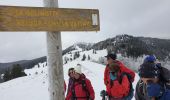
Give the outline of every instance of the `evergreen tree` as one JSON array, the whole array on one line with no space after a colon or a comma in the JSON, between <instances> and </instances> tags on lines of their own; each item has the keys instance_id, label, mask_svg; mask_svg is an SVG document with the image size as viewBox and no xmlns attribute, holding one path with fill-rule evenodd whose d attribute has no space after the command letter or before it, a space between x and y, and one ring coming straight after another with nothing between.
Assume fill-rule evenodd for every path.
<instances>
[{"instance_id":1,"label":"evergreen tree","mask_svg":"<svg viewBox=\"0 0 170 100\"><path fill-rule=\"evenodd\" d=\"M16 78L23 76L27 76L26 75L21 66L19 65L21 64L14 64L12 69L11 72L11 76L13 78L11 79Z\"/></svg>"},{"instance_id":2,"label":"evergreen tree","mask_svg":"<svg viewBox=\"0 0 170 100\"><path fill-rule=\"evenodd\" d=\"M78 50L77 54L77 58L81 57L80 56L80 52Z\"/></svg>"},{"instance_id":3,"label":"evergreen tree","mask_svg":"<svg viewBox=\"0 0 170 100\"><path fill-rule=\"evenodd\" d=\"M72 58L70 58L70 61L72 61Z\"/></svg>"},{"instance_id":4,"label":"evergreen tree","mask_svg":"<svg viewBox=\"0 0 170 100\"><path fill-rule=\"evenodd\" d=\"M65 64L67 64L67 59L69 58L65 57L64 58Z\"/></svg>"},{"instance_id":5,"label":"evergreen tree","mask_svg":"<svg viewBox=\"0 0 170 100\"><path fill-rule=\"evenodd\" d=\"M39 69L40 65L38 62L38 67Z\"/></svg>"},{"instance_id":6,"label":"evergreen tree","mask_svg":"<svg viewBox=\"0 0 170 100\"><path fill-rule=\"evenodd\" d=\"M88 60L90 60L90 56L88 54Z\"/></svg>"},{"instance_id":7,"label":"evergreen tree","mask_svg":"<svg viewBox=\"0 0 170 100\"><path fill-rule=\"evenodd\" d=\"M77 52L75 52L74 55L73 59L75 60L77 57Z\"/></svg>"},{"instance_id":8,"label":"evergreen tree","mask_svg":"<svg viewBox=\"0 0 170 100\"><path fill-rule=\"evenodd\" d=\"M96 49L94 54L97 54Z\"/></svg>"},{"instance_id":9,"label":"evergreen tree","mask_svg":"<svg viewBox=\"0 0 170 100\"><path fill-rule=\"evenodd\" d=\"M75 59L79 58L80 55L79 52L75 52L73 59L75 60Z\"/></svg>"},{"instance_id":10,"label":"evergreen tree","mask_svg":"<svg viewBox=\"0 0 170 100\"><path fill-rule=\"evenodd\" d=\"M93 54L97 54L96 50L93 49Z\"/></svg>"},{"instance_id":11,"label":"evergreen tree","mask_svg":"<svg viewBox=\"0 0 170 100\"><path fill-rule=\"evenodd\" d=\"M86 58L86 55L84 53L82 60L83 62Z\"/></svg>"},{"instance_id":12,"label":"evergreen tree","mask_svg":"<svg viewBox=\"0 0 170 100\"><path fill-rule=\"evenodd\" d=\"M38 72L35 72L36 75L38 75Z\"/></svg>"},{"instance_id":13,"label":"evergreen tree","mask_svg":"<svg viewBox=\"0 0 170 100\"><path fill-rule=\"evenodd\" d=\"M10 70L9 69L5 71L3 79L4 81L5 82L11 79Z\"/></svg>"},{"instance_id":14,"label":"evergreen tree","mask_svg":"<svg viewBox=\"0 0 170 100\"><path fill-rule=\"evenodd\" d=\"M94 55L95 51L93 48L93 53Z\"/></svg>"}]
</instances>

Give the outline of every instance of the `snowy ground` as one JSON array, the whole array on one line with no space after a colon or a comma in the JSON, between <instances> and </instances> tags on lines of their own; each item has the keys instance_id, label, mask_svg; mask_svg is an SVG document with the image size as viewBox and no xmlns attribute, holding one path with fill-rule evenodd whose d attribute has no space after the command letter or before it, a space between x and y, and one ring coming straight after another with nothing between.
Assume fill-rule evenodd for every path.
<instances>
[{"instance_id":1,"label":"snowy ground","mask_svg":"<svg viewBox=\"0 0 170 100\"><path fill-rule=\"evenodd\" d=\"M38 66L36 66L32 69L25 70L28 76L23 77L11 80L7 82L3 83L0 84L0 100L49 100L48 89L47 65L46 67L45 64L46 63L41 63L39 69ZM82 66L82 71L86 76L86 77L90 79L95 91L95 96L96 96L95 100L101 100L100 93L101 90L105 89L104 83L103 80L103 75L105 66L101 64L95 63L89 60L83 61L81 61L82 56L84 53L88 55L91 55L91 59L94 58L98 58L106 55L106 50L98 51L97 54L92 54L92 50L90 51L81 52L81 54L80 58L73 61L71 61L66 64L64 64L64 77L67 84L68 84L68 77L67 72L70 67L72 67L76 66L77 63L80 63L83 67ZM137 74L135 80L135 82L133 83L134 89L139 78ZM64 56L70 57L70 54L68 54ZM94 59L92 60L96 60L98 59ZM77 49L80 50L80 49L81 48Z\"/></svg>"}]
</instances>

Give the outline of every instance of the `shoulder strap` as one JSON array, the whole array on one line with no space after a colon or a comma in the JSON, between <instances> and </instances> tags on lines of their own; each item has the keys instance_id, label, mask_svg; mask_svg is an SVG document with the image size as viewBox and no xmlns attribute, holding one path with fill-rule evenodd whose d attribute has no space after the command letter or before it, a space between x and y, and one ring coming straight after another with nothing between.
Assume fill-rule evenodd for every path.
<instances>
[{"instance_id":1,"label":"shoulder strap","mask_svg":"<svg viewBox=\"0 0 170 100\"><path fill-rule=\"evenodd\" d=\"M73 100L77 100L75 92L75 87L74 83L75 83L74 81L71 88L72 94L72 98Z\"/></svg>"},{"instance_id":2,"label":"shoulder strap","mask_svg":"<svg viewBox=\"0 0 170 100\"><path fill-rule=\"evenodd\" d=\"M140 79L137 83L136 87L135 91L136 89L135 94L135 99L138 100L145 100L146 98L145 99L144 94L146 94L145 90L144 89L145 86L144 85L143 81L141 80Z\"/></svg>"},{"instance_id":3,"label":"shoulder strap","mask_svg":"<svg viewBox=\"0 0 170 100\"><path fill-rule=\"evenodd\" d=\"M122 83L123 76L127 76L128 79L130 83L132 83L131 80L132 76L131 78L131 75L125 72L124 72L120 75L119 79L119 83Z\"/></svg>"},{"instance_id":4,"label":"shoulder strap","mask_svg":"<svg viewBox=\"0 0 170 100\"><path fill-rule=\"evenodd\" d=\"M161 81L165 84L166 88L170 89L170 76L169 78L170 74L170 70L164 67L158 67L160 70L161 75L160 76Z\"/></svg>"},{"instance_id":5,"label":"shoulder strap","mask_svg":"<svg viewBox=\"0 0 170 100\"><path fill-rule=\"evenodd\" d=\"M82 87L83 89L86 93L87 97L91 96L90 95L89 91L87 89L86 80L84 79L82 79Z\"/></svg>"},{"instance_id":6,"label":"shoulder strap","mask_svg":"<svg viewBox=\"0 0 170 100\"><path fill-rule=\"evenodd\" d=\"M123 73L122 73L120 77L120 81L118 82L122 82L123 75L124 77L126 75L130 84L130 89L128 95L124 98L127 100L131 100L134 96L134 90L132 82L132 76L129 74L125 72Z\"/></svg>"}]
</instances>

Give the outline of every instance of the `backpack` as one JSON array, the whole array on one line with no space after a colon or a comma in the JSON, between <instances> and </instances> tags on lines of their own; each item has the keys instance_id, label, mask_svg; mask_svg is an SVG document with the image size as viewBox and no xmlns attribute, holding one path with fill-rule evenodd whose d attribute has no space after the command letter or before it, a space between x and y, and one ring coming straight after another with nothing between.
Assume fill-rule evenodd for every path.
<instances>
[{"instance_id":1,"label":"backpack","mask_svg":"<svg viewBox=\"0 0 170 100\"><path fill-rule=\"evenodd\" d=\"M85 79L83 79L81 85L82 83L82 87L84 91L85 91L88 98L90 97L90 94L88 90L87 91L87 87Z\"/></svg>"},{"instance_id":2,"label":"backpack","mask_svg":"<svg viewBox=\"0 0 170 100\"><path fill-rule=\"evenodd\" d=\"M88 100L88 99L90 96L90 94L88 90L87 89L86 80L85 79L81 79L83 80L78 84L81 84L83 89L86 93L87 97L87 100ZM72 96L73 94L72 99L73 100L77 100L75 93L74 85L73 84L72 91Z\"/></svg>"},{"instance_id":3,"label":"backpack","mask_svg":"<svg viewBox=\"0 0 170 100\"><path fill-rule=\"evenodd\" d=\"M135 74L132 70L128 68L122 63L118 61L117 60L117 64L121 65L120 66L120 68L122 72L119 78L118 79L119 83L122 83L122 79L124 75L125 76L126 75L129 81L130 85L130 89L128 94L125 98L124 96L124 100L131 100L132 99L134 95L134 90L132 82L133 83L134 82ZM112 80L111 82L111 87L112 85Z\"/></svg>"},{"instance_id":4,"label":"backpack","mask_svg":"<svg viewBox=\"0 0 170 100\"><path fill-rule=\"evenodd\" d=\"M161 80L165 85L167 89L170 89L170 70L164 67L157 67L159 68L161 73L160 74L160 78Z\"/></svg>"},{"instance_id":5,"label":"backpack","mask_svg":"<svg viewBox=\"0 0 170 100\"><path fill-rule=\"evenodd\" d=\"M126 75L128 79L130 84L130 88L129 93L125 98L124 96L124 100L132 100L132 99L134 95L134 90L132 82L134 82L131 80L133 80L131 75L129 73L123 72L120 77L119 82L120 83L122 83L122 79L124 75L125 76Z\"/></svg>"}]
</instances>

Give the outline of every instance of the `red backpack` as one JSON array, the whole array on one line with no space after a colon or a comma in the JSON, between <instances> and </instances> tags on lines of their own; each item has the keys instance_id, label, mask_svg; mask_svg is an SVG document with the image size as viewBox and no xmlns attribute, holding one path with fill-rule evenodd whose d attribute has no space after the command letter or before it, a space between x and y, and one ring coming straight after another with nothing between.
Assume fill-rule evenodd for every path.
<instances>
[{"instance_id":1,"label":"red backpack","mask_svg":"<svg viewBox=\"0 0 170 100\"><path fill-rule=\"evenodd\" d=\"M130 78L130 82L134 82L135 76L135 72L127 67L122 63L120 61L116 61L117 64L119 64L121 72L122 73L126 73Z\"/></svg>"},{"instance_id":2,"label":"red backpack","mask_svg":"<svg viewBox=\"0 0 170 100\"><path fill-rule=\"evenodd\" d=\"M135 77L135 72L130 69L124 65L124 64L119 61L116 61L117 64L119 64L121 72L121 73L120 77L118 81L119 81L120 84L122 81L123 76L126 75L129 81L130 85L130 89L128 94L125 98L124 96L125 100L131 100L132 99L134 95L134 90L132 82L133 84Z\"/></svg>"}]
</instances>

